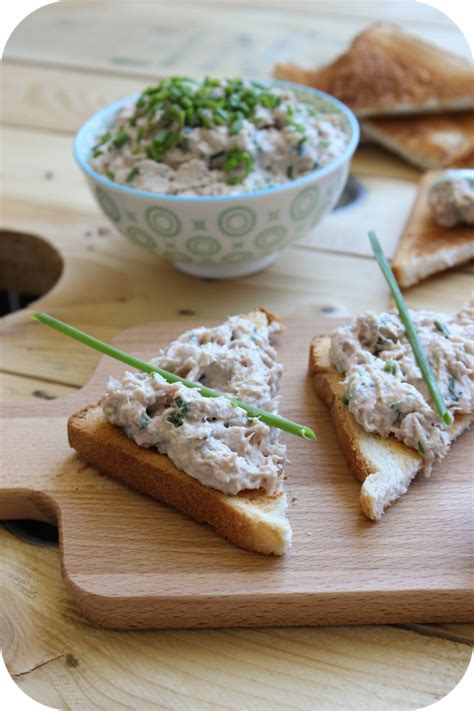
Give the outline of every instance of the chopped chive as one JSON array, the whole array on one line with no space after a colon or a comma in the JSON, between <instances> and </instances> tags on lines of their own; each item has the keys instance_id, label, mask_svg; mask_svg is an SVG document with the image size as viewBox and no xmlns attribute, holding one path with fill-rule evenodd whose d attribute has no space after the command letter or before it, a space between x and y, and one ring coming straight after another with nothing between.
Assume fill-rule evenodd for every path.
<instances>
[{"instance_id":1,"label":"chopped chive","mask_svg":"<svg viewBox=\"0 0 474 711\"><path fill-rule=\"evenodd\" d=\"M123 130L120 130L118 134L113 138L112 142L115 148L119 149L123 147L130 139L130 137L128 133Z\"/></svg>"},{"instance_id":2,"label":"chopped chive","mask_svg":"<svg viewBox=\"0 0 474 711\"><path fill-rule=\"evenodd\" d=\"M308 440L316 440L316 435L311 428L286 419L278 415L244 403L227 395L205 387L198 383L187 380L175 374L156 367L108 344L86 333L43 312L37 312L32 315L33 320L46 325L71 338L85 345L141 371L152 374L157 372L167 383L174 383L178 382L190 389L196 389L204 397L226 397L234 407L242 408L250 417L258 419L268 425Z\"/></svg>"},{"instance_id":3,"label":"chopped chive","mask_svg":"<svg viewBox=\"0 0 474 711\"><path fill-rule=\"evenodd\" d=\"M340 399L342 404L345 406L348 406L349 402L349 398L344 394Z\"/></svg>"},{"instance_id":4,"label":"chopped chive","mask_svg":"<svg viewBox=\"0 0 474 711\"><path fill-rule=\"evenodd\" d=\"M424 456L425 452L425 450L421 441L418 441L417 445L417 449L420 455L423 456Z\"/></svg>"},{"instance_id":5,"label":"chopped chive","mask_svg":"<svg viewBox=\"0 0 474 711\"><path fill-rule=\"evenodd\" d=\"M369 237L374 255L391 290L394 299L409 342L412 348L416 361L425 381L434 404L442 420L447 426L451 425L453 420L451 415L445 404L424 349L418 337L416 329L411 319L407 306L388 262L383 252L377 237L374 231L369 231Z\"/></svg>"},{"instance_id":6,"label":"chopped chive","mask_svg":"<svg viewBox=\"0 0 474 711\"><path fill-rule=\"evenodd\" d=\"M451 376L448 381L448 390L450 397L452 401L457 402L459 401L459 395L456 391L455 386L455 379Z\"/></svg>"},{"instance_id":7,"label":"chopped chive","mask_svg":"<svg viewBox=\"0 0 474 711\"><path fill-rule=\"evenodd\" d=\"M239 117L232 124L229 131L231 135L234 135L240 132L243 126L243 119Z\"/></svg>"},{"instance_id":8,"label":"chopped chive","mask_svg":"<svg viewBox=\"0 0 474 711\"><path fill-rule=\"evenodd\" d=\"M126 177L126 182L130 182L139 174L139 170L135 165L129 172Z\"/></svg>"},{"instance_id":9,"label":"chopped chive","mask_svg":"<svg viewBox=\"0 0 474 711\"><path fill-rule=\"evenodd\" d=\"M437 330L441 333L447 338L449 339L451 334L447 326L438 320L434 320L434 324Z\"/></svg>"},{"instance_id":10,"label":"chopped chive","mask_svg":"<svg viewBox=\"0 0 474 711\"><path fill-rule=\"evenodd\" d=\"M398 371L398 364L395 360L391 359L387 360L384 367L384 371L393 375L397 375Z\"/></svg>"}]
</instances>

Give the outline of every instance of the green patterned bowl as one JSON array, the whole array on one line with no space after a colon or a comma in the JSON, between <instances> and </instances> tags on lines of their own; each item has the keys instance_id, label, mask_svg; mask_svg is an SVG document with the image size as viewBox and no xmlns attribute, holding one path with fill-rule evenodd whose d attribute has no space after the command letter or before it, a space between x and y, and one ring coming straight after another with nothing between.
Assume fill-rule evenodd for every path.
<instances>
[{"instance_id":1,"label":"green patterned bowl","mask_svg":"<svg viewBox=\"0 0 474 711\"><path fill-rule=\"evenodd\" d=\"M342 193L348 174L350 161L358 143L359 131L357 120L348 108L330 95L299 85L271 80L269 84L291 88L300 100L311 104L320 112L340 113L342 126L349 138L344 152L328 165L291 182L271 188L228 196L203 197L172 196L147 192L113 182L93 170L89 163L90 150L101 134L107 131L120 108L135 97L127 97L99 111L84 123L74 139L74 154L100 207L119 232L140 247L171 260L178 269L198 277L231 278L250 274L269 266L286 246L306 236L334 206Z\"/></svg>"}]
</instances>

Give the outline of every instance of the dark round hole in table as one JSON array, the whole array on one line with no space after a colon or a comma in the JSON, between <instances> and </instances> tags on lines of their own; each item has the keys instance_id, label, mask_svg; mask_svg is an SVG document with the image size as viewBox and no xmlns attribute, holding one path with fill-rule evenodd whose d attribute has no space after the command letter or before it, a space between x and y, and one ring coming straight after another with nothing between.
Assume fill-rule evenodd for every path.
<instances>
[{"instance_id":1,"label":"dark round hole in table","mask_svg":"<svg viewBox=\"0 0 474 711\"><path fill-rule=\"evenodd\" d=\"M59 539L57 526L44 522L35 520L21 520L9 520L3 522L4 527L11 533L21 539L34 545L50 547L57 547Z\"/></svg>"}]
</instances>

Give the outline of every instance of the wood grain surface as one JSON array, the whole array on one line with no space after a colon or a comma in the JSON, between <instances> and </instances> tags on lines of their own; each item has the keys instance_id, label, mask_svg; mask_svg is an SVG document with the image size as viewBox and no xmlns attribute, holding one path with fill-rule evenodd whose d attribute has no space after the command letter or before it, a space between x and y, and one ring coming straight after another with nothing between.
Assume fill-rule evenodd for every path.
<instances>
[{"instance_id":1,"label":"wood grain surface","mask_svg":"<svg viewBox=\"0 0 474 711\"><path fill-rule=\"evenodd\" d=\"M474 439L471 432L464 435L430 479L419 477L405 497L392 507L378 525L367 520L359 510L358 485L348 470L325 407L318 401L306 370L310 338L330 326L325 320L289 321L284 335L279 338L279 355L285 369L282 385L282 413L317 430L319 437L315 444L288 435L287 487L291 503L289 515L294 531L294 546L285 557L277 559L243 551L220 539L214 530L132 491L99 473L69 448L66 433L66 418L85 405L99 401L109 375L124 373L124 365L104 358L89 384L71 397L36 405L8 405L0 415L5 439L0 468L0 518L36 517L57 523L61 536L62 568L66 583L79 608L96 623L116 628L242 626L401 622L468 621L474 619L474 602L470 542L472 537L470 453ZM147 360L181 333L185 323L162 322L155 326L136 327L119 336L116 346ZM27 431L31 447L21 447Z\"/></svg>"},{"instance_id":2,"label":"wood grain surface","mask_svg":"<svg viewBox=\"0 0 474 711\"><path fill-rule=\"evenodd\" d=\"M45 7L25 20L10 38L3 61L2 117L7 129L2 147L3 193L1 244L19 232L27 236L15 253L17 278L24 260L37 252L32 234L61 254L61 267L37 259L37 272L56 270L57 283L36 305L108 339L130 326L152 321L196 318L203 322L263 303L286 317L346 316L367 308L380 309L390 305L387 289L367 251L364 228L373 219L387 249L395 246L397 229L408 212L420 173L386 151L366 145L358 150L351 169L366 189L365 198L343 212L330 215L305 245L293 246L270 270L235 282L210 283L181 276L161 260L153 261L111 231L86 190L71 157L71 137L85 117L105 103L135 90L161 73L199 73L207 60L210 71L238 73L250 65L254 76L268 77L273 62L291 59L308 65L325 62L344 50L353 35L374 19L388 19L463 56L470 56L466 40L445 15L423 3L391 1L235 0L206 0L197 4L192 0L156 0L152 3L64 2ZM100 629L84 620L64 586L55 549L33 547L0 528L1 584L0 642L9 668L19 686L32 697L58 708L86 709L227 708L243 709L314 708L315 700L321 710L414 709L426 706L447 694L460 680L470 659L474 625L465 624L279 629L255 630L116 632ZM0 389L3 400L36 404L74 392L90 378L99 358L92 352L80 352L52 333L32 328L29 308L0 320L2 345ZM472 287L472 264L432 278L405 293L410 306L455 309ZM0 286L12 285L0 269ZM225 54L214 51L224 43Z\"/></svg>"}]
</instances>

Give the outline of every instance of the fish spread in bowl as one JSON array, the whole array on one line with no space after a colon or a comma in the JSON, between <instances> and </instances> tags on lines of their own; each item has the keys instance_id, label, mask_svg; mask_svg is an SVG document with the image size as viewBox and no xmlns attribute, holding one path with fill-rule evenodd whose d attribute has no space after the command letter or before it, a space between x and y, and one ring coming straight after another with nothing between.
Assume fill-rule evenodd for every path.
<instances>
[{"instance_id":1,"label":"fish spread in bowl","mask_svg":"<svg viewBox=\"0 0 474 711\"><path fill-rule=\"evenodd\" d=\"M292 89L273 86L250 80L206 78L200 81L184 77L171 77L151 86L120 110L114 121L93 148L90 162L95 171L118 183L152 193L183 196L212 196L245 193L287 183L327 165L343 152L348 142L348 136L342 125L341 113L318 112L311 104L298 100Z\"/></svg>"}]
</instances>

